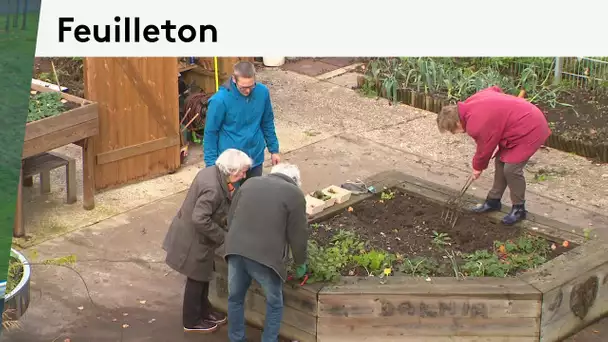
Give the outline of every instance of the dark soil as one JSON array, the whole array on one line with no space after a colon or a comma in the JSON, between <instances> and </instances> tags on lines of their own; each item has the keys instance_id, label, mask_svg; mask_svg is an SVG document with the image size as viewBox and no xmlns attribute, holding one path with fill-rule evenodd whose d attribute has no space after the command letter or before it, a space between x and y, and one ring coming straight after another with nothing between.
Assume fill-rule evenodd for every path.
<instances>
[{"instance_id":1,"label":"dark soil","mask_svg":"<svg viewBox=\"0 0 608 342\"><path fill-rule=\"evenodd\" d=\"M44 58L36 57L34 61L33 78L55 84L56 82L51 62L53 63L57 72L60 85L69 89L69 93L79 97L84 98L84 84L83 63L83 59L79 58L58 57Z\"/></svg>"},{"instance_id":2,"label":"dark soil","mask_svg":"<svg viewBox=\"0 0 608 342\"><path fill-rule=\"evenodd\" d=\"M558 104L555 108L551 108L547 105L539 105L546 115L553 133L561 135L565 138L572 139L578 139L587 142L598 143L605 143L608 138L608 92L604 91L595 91L582 88L576 88L561 92L558 98L558 102L568 104L573 106L566 106Z\"/></svg>"},{"instance_id":3,"label":"dark soil","mask_svg":"<svg viewBox=\"0 0 608 342\"><path fill-rule=\"evenodd\" d=\"M322 223L323 229L318 229L312 237L322 245L326 245L334 234L341 229L352 231L369 244L369 248L401 254L409 258L418 257L425 257L434 259L441 263L444 258L444 254L432 245L434 232L447 234L451 239L450 249L464 253L470 253L480 250L493 250L494 241L501 241L514 240L528 232L520 228L505 226L492 220L487 216L464 212L460 216L454 228L449 224L444 223L441 218L444 206L425 198L409 194L397 189L392 189L396 197L390 200L381 200L379 195L372 197L352 206L352 211L346 210ZM554 250L548 258L552 259L566 250L561 245L561 241L557 241L558 248ZM547 241L548 245L554 243Z\"/></svg>"}]
</instances>

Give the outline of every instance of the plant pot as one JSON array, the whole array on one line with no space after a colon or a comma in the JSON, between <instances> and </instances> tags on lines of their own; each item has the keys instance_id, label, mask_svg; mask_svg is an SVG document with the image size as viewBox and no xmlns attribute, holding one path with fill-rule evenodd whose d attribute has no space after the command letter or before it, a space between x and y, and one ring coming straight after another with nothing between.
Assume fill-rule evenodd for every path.
<instances>
[{"instance_id":1,"label":"plant pot","mask_svg":"<svg viewBox=\"0 0 608 342\"><path fill-rule=\"evenodd\" d=\"M332 185L322 190L324 194L336 199L336 204L339 204L345 202L349 200L352 194L351 192L338 186Z\"/></svg>"},{"instance_id":2,"label":"plant pot","mask_svg":"<svg viewBox=\"0 0 608 342\"><path fill-rule=\"evenodd\" d=\"M285 57L262 57L263 59L263 64L268 67L278 67L283 65L284 63L285 65Z\"/></svg>"},{"instance_id":3,"label":"plant pot","mask_svg":"<svg viewBox=\"0 0 608 342\"><path fill-rule=\"evenodd\" d=\"M11 256L20 261L23 265L23 272L20 280L13 290L5 296L4 303L4 310L6 313L6 317L12 320L17 320L24 315L29 306L30 300L30 290L31 268L28 261L24 255L14 249L11 249Z\"/></svg>"},{"instance_id":4,"label":"plant pot","mask_svg":"<svg viewBox=\"0 0 608 342\"><path fill-rule=\"evenodd\" d=\"M313 198L321 201L324 203L323 207L323 211L324 210L336 204L336 198L330 196L328 199L324 200L317 197L315 197L314 192L312 193L310 193L309 196L313 197ZM326 195L328 194L323 193ZM323 192L322 190L321 192Z\"/></svg>"},{"instance_id":5,"label":"plant pot","mask_svg":"<svg viewBox=\"0 0 608 342\"><path fill-rule=\"evenodd\" d=\"M316 198L309 195L306 195L305 199L306 201L306 213L311 216L315 215L321 212L325 209L325 201Z\"/></svg>"}]
</instances>

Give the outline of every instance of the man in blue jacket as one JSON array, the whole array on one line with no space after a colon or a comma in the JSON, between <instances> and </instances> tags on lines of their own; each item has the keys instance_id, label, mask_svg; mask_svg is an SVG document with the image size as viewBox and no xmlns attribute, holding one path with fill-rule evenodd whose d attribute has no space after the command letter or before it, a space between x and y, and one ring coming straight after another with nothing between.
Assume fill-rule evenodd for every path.
<instances>
[{"instance_id":1,"label":"man in blue jacket","mask_svg":"<svg viewBox=\"0 0 608 342\"><path fill-rule=\"evenodd\" d=\"M248 154L253 161L253 165L247 173L246 179L262 175L265 148L267 147L271 155L272 166L280 163L279 145L275 130L273 111L268 88L264 85L255 81L255 67L251 62L242 61L235 64L233 76L219 88L218 92L209 99L203 141L204 159L206 166L214 165L218 155L227 149L231 148L240 150Z\"/></svg>"}]
</instances>

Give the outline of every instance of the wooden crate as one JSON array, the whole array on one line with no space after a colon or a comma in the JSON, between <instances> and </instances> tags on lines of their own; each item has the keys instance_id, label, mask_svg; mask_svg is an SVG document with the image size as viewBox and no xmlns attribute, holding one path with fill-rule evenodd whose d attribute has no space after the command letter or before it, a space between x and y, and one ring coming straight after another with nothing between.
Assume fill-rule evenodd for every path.
<instances>
[{"instance_id":1,"label":"wooden crate","mask_svg":"<svg viewBox=\"0 0 608 342\"><path fill-rule=\"evenodd\" d=\"M360 341L396 342L401 341L474 342L556 342L582 329L590 323L608 313L608 244L600 240L587 242L583 236L572 232L575 227L530 213L528 219L520 224L523 228L556 242L567 240L578 246L538 268L516 277L502 278L469 278L462 280L446 277L427 279L392 275L384 285L377 278L355 277L343 277L337 284L315 284L294 288L285 284L285 312L281 333L284 337L301 341L341 342ZM395 187L424 196L434 201L444 202L454 193L451 189L395 171L379 173L364 182L377 188ZM224 311L227 307L227 268L223 259L217 257L215 280L210 291L213 304ZM259 287L253 286L248 296L246 308L246 319L253 324L261 327L264 317L264 299ZM347 201L333 206L310 219L311 224L320 222L373 195L354 195ZM483 199L467 195L464 199L471 205ZM499 220L510 208L505 207L503 212L490 214L493 219Z\"/></svg>"},{"instance_id":2,"label":"wooden crate","mask_svg":"<svg viewBox=\"0 0 608 342\"><path fill-rule=\"evenodd\" d=\"M61 93L62 98L68 101L75 103L82 105L81 106L62 113L58 115L32 122L26 124L22 158L26 158L41 153L63 146L97 135L98 131L98 104L66 93ZM55 91L48 88L34 84L32 84L30 89L40 92L50 92Z\"/></svg>"}]
</instances>

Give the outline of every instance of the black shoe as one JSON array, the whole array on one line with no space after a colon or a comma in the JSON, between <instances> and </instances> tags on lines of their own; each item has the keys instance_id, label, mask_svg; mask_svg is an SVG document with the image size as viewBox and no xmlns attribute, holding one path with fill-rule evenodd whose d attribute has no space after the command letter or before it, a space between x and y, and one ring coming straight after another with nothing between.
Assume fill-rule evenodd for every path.
<instances>
[{"instance_id":1,"label":"black shoe","mask_svg":"<svg viewBox=\"0 0 608 342\"><path fill-rule=\"evenodd\" d=\"M489 212L498 211L501 209L501 201L498 199L486 199L486 201L478 206L471 209L473 213L485 213Z\"/></svg>"},{"instance_id":2,"label":"black shoe","mask_svg":"<svg viewBox=\"0 0 608 342\"><path fill-rule=\"evenodd\" d=\"M218 324L206 321L201 321L200 323L194 326L190 327L184 327L184 332L188 332L210 333L215 331L219 328Z\"/></svg>"},{"instance_id":3,"label":"black shoe","mask_svg":"<svg viewBox=\"0 0 608 342\"><path fill-rule=\"evenodd\" d=\"M521 204L517 205L513 205L511 210L509 214L508 214L502 219L502 223L506 225L512 225L526 218L526 210L524 204Z\"/></svg>"},{"instance_id":4,"label":"black shoe","mask_svg":"<svg viewBox=\"0 0 608 342\"><path fill-rule=\"evenodd\" d=\"M202 318L203 321L218 325L222 325L226 323L227 321L227 316L223 313L211 311L213 312L210 313L206 316Z\"/></svg>"}]
</instances>

